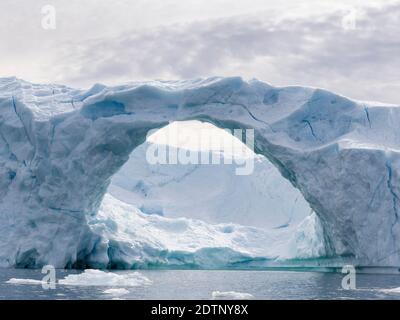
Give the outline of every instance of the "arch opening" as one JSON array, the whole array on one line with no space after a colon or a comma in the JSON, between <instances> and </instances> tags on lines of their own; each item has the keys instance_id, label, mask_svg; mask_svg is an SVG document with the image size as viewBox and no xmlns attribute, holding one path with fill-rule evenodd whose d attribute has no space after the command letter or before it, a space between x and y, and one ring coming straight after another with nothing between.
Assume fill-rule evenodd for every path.
<instances>
[{"instance_id":1,"label":"arch opening","mask_svg":"<svg viewBox=\"0 0 400 320\"><path fill-rule=\"evenodd\" d=\"M182 267L217 268L238 265L242 268L286 263L292 260L318 260L326 255L323 231L318 218L302 195L279 171L269 160L250 149L253 145L245 135L235 135L231 130L219 128L209 122L193 121L178 121L149 132L146 141L133 150L125 164L114 174L96 216L91 218L90 224L94 230L101 228L104 236L119 246L113 254L126 250L121 239L125 239L125 246L136 246L136 254L143 263L136 262L136 267L147 267L157 263L159 267ZM129 266L128 261L118 261L112 256L112 266L118 268ZM103 221L114 221L113 225L108 225ZM149 255L150 247L154 255ZM246 167L244 171L237 170Z\"/></svg>"}]
</instances>

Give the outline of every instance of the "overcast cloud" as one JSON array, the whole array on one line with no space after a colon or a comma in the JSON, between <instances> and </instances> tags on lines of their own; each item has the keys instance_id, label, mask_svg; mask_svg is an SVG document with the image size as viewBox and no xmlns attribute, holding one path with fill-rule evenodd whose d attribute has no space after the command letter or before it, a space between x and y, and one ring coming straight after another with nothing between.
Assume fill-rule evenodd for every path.
<instances>
[{"instance_id":1,"label":"overcast cloud","mask_svg":"<svg viewBox=\"0 0 400 320\"><path fill-rule=\"evenodd\" d=\"M287 85L296 84L323 87L358 99L400 103L400 1L281 1L277 5L276 1L179 0L93 1L56 1L2 0L0 7L0 76L13 75L32 81L64 83L73 86L86 87L96 82L112 84L133 80L194 78L218 75L224 76L239 75L247 79L257 78L275 85ZM42 30L40 8L45 4L53 4L57 11L57 30Z\"/></svg>"}]
</instances>

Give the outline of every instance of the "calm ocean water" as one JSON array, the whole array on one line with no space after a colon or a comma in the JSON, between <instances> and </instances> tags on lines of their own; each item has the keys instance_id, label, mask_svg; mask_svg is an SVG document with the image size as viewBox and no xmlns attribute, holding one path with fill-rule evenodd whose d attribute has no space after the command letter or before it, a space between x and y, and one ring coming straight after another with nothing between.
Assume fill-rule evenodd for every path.
<instances>
[{"instance_id":1,"label":"calm ocean water","mask_svg":"<svg viewBox=\"0 0 400 320\"><path fill-rule=\"evenodd\" d=\"M136 287L84 286L71 286L59 285L53 290L44 290L40 284L13 284L5 283L12 278L41 280L43 276L39 270L22 270L6 269L0 271L0 299L110 299L115 298L115 292L120 292L118 299L210 299L213 291L233 291L252 294L256 299L400 299L400 293L386 293L381 290L400 287L400 275L372 274L358 274L356 280L357 290L343 290L341 286L342 275L337 273L300 272L286 271L221 271L157 270L139 271L152 281L152 285L144 285ZM78 273L74 271L57 270L57 278L61 279L70 274ZM131 271L124 271L117 274L125 275Z\"/></svg>"}]
</instances>

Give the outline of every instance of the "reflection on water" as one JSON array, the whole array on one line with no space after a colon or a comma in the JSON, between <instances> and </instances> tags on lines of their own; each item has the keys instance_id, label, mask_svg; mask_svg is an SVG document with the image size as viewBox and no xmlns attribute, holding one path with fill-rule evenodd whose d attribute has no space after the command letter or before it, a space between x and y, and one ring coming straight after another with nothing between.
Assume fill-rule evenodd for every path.
<instances>
[{"instance_id":1,"label":"reflection on water","mask_svg":"<svg viewBox=\"0 0 400 320\"><path fill-rule=\"evenodd\" d=\"M400 287L400 279L399 275L371 274L358 274L356 280L357 290L343 290L341 284L343 275L339 273L300 272L286 271L243 271L155 270L139 271L146 277L151 280L151 284L141 285L135 287L123 286L120 283L116 286L75 286L57 285L56 290L44 290L39 284L15 284L5 283L12 278L35 279L40 280L43 276L40 270L25 270L5 269L0 271L0 299L111 299L115 298L130 299L211 299L213 291L223 292L232 291L251 294L257 299L400 299L400 293L388 293L383 290ZM57 270L57 279L64 279L67 275L77 273L76 271ZM117 272L123 275L131 271Z\"/></svg>"}]
</instances>

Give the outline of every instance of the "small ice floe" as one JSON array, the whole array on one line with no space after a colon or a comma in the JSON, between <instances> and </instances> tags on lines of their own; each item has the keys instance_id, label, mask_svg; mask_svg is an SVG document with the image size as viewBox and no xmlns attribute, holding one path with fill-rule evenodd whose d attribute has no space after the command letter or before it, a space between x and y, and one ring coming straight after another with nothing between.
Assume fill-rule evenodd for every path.
<instances>
[{"instance_id":1,"label":"small ice floe","mask_svg":"<svg viewBox=\"0 0 400 320\"><path fill-rule=\"evenodd\" d=\"M115 288L111 289L108 289L102 292L105 294L109 295L113 297L120 297L129 293L129 290L128 290L124 288Z\"/></svg>"},{"instance_id":2,"label":"small ice floe","mask_svg":"<svg viewBox=\"0 0 400 320\"><path fill-rule=\"evenodd\" d=\"M214 291L213 293L212 291L212 299L217 300L247 300L254 299L254 297L252 294L246 293L237 292L233 291L223 292L218 291Z\"/></svg>"},{"instance_id":3,"label":"small ice floe","mask_svg":"<svg viewBox=\"0 0 400 320\"><path fill-rule=\"evenodd\" d=\"M119 273L106 272L98 270L87 269L83 273L77 274L72 274L67 276L63 279L58 280L58 285L75 286L94 286L117 287L133 287L151 285L153 282L139 272ZM47 284L47 282L41 280L12 278L5 283L21 285L38 285ZM123 289L115 289L118 290L125 290Z\"/></svg>"},{"instance_id":4,"label":"small ice floe","mask_svg":"<svg viewBox=\"0 0 400 320\"><path fill-rule=\"evenodd\" d=\"M133 287L140 286L149 285L153 282L138 272L122 273L118 273L106 272L98 270L87 269L82 273L69 275L63 279L62 279L57 282L61 285L74 286L108 286L115 287L119 286L128 287Z\"/></svg>"},{"instance_id":5,"label":"small ice floe","mask_svg":"<svg viewBox=\"0 0 400 320\"><path fill-rule=\"evenodd\" d=\"M26 285L41 285L47 283L41 280L30 279L26 279L12 278L5 282L9 284Z\"/></svg>"},{"instance_id":6,"label":"small ice floe","mask_svg":"<svg viewBox=\"0 0 400 320\"><path fill-rule=\"evenodd\" d=\"M380 289L379 291L384 293L391 294L400 294L400 287L396 287L398 288L386 289Z\"/></svg>"}]
</instances>

